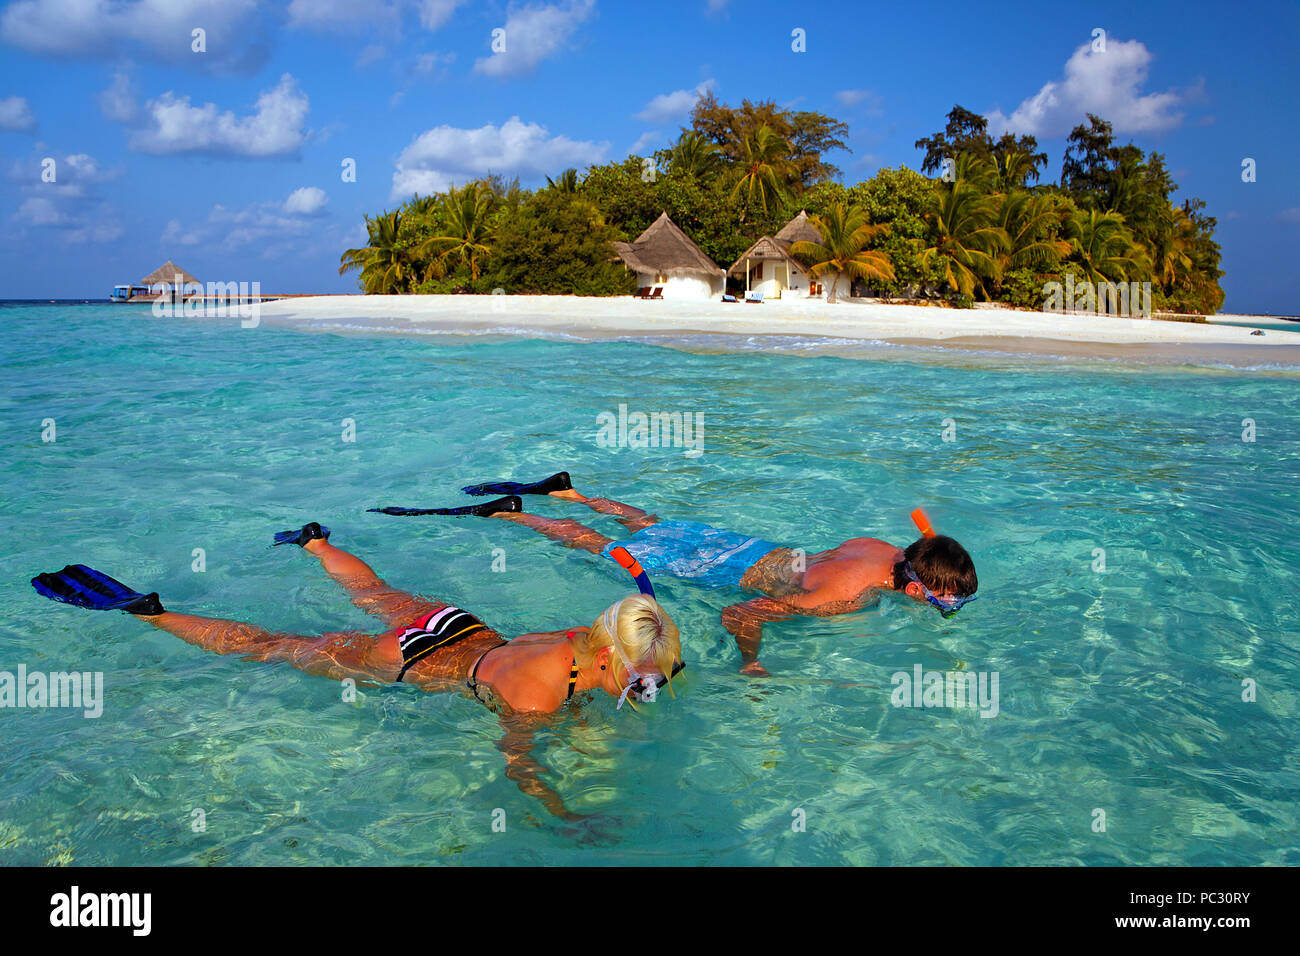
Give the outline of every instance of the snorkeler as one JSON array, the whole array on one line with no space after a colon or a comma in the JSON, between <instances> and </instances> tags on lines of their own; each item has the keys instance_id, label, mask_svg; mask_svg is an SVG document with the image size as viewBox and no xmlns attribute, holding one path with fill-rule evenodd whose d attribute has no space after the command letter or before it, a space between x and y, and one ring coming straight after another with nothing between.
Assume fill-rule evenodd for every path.
<instances>
[{"instance_id":1,"label":"snorkeler","mask_svg":"<svg viewBox=\"0 0 1300 956\"><path fill-rule=\"evenodd\" d=\"M553 814L573 820L556 794L541 780L542 769L530 759L531 732L521 732L523 715L554 712L568 700L587 691L602 691L619 700L651 701L683 667L678 629L655 599L648 577L628 554L615 556L636 577L640 592L612 605L588 627L579 626L548 632L523 634L509 640L467 611L443 602L418 597L388 586L365 562L328 542L329 530L313 521L299 530L276 533L274 544L296 544L319 560L328 574L346 590L357 607L384 620L389 629L375 636L343 631L314 637L274 633L240 622L183 614L164 609L157 593L142 594L96 570L79 564L37 575L31 583L45 597L87 609L121 610L203 649L222 654L242 654L249 660L283 661L310 674L380 683L405 682L431 692L465 689L500 715L507 732L499 747L507 757L507 774L524 792L541 799Z\"/></svg>"},{"instance_id":2,"label":"snorkeler","mask_svg":"<svg viewBox=\"0 0 1300 956\"><path fill-rule=\"evenodd\" d=\"M435 509L382 508L369 510L401 516L429 514L491 516L522 524L565 545L608 556L613 548L624 548L652 573L669 575L712 587L736 587L763 595L728 607L722 613L722 624L734 636L742 659L741 673L767 677L768 672L758 660L763 625L798 615L827 616L852 613L875 603L882 591L894 591L937 608L946 619L974 598L979 583L968 552L952 538L934 534L920 509L912 514L923 536L903 549L877 538L852 538L830 550L809 554L760 539L688 521L664 521L638 508L606 498L588 498L573 489L568 473L562 472L535 483L491 482L462 489L474 496L500 495L504 497L478 505ZM539 494L583 504L598 513L613 517L634 534L620 543L574 520L548 518L524 512L521 495Z\"/></svg>"}]
</instances>

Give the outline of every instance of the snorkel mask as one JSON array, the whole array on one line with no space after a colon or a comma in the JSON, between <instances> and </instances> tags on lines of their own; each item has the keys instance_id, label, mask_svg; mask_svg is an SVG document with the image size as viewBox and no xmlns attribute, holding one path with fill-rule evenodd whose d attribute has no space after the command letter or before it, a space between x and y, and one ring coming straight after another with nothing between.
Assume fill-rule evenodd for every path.
<instances>
[{"instance_id":1,"label":"snorkel mask","mask_svg":"<svg viewBox=\"0 0 1300 956\"><path fill-rule=\"evenodd\" d=\"M611 645L624 667L629 677L629 683L623 689L615 709L620 709L626 700L647 703L656 701L658 690L662 688L685 667L684 661L678 661L668 676L654 672L642 673L625 657L615 638L617 619L623 600L605 610L603 618L604 628L611 637ZM655 592L647 574L636 559L623 546L610 549L609 555L635 579L640 593L655 598Z\"/></svg>"},{"instance_id":2,"label":"snorkel mask","mask_svg":"<svg viewBox=\"0 0 1300 956\"><path fill-rule=\"evenodd\" d=\"M976 599L978 595L973 595L948 599L942 598L935 594L922 582L909 562L904 561L904 572L909 579L920 586L927 602L937 608L945 619L952 617L966 604ZM928 517L922 509L918 508L911 513L911 517L924 538L936 537Z\"/></svg>"}]
</instances>

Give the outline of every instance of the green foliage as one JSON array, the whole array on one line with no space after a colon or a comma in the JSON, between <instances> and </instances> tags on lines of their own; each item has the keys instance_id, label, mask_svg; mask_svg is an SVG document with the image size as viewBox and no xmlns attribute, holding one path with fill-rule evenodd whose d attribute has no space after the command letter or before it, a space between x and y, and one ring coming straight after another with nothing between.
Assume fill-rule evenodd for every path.
<instances>
[{"instance_id":1,"label":"green foliage","mask_svg":"<svg viewBox=\"0 0 1300 956\"><path fill-rule=\"evenodd\" d=\"M845 123L820 113L780 109L772 100L753 103L746 98L738 109L720 104L710 91L698 100L692 112L690 130L718 146L728 160L738 163L745 155L745 141L754 137L760 128L767 127L779 139L788 145L788 157L793 174L790 184L801 190L818 182L838 177L840 170L823 159L823 154L834 149L849 151L846 141L849 129Z\"/></svg>"},{"instance_id":2,"label":"green foliage","mask_svg":"<svg viewBox=\"0 0 1300 956\"><path fill-rule=\"evenodd\" d=\"M890 232L889 225L872 224L862 209L835 202L821 215L810 219L822 237L821 243L798 241L791 246L791 252L808 266L810 275L818 279L830 275L831 285L826 301L833 302L837 299L839 274L869 282L893 282L895 278L893 266L886 254L867 249L871 242Z\"/></svg>"},{"instance_id":3,"label":"green foliage","mask_svg":"<svg viewBox=\"0 0 1300 956\"><path fill-rule=\"evenodd\" d=\"M758 236L773 235L802 209L822 224L826 241L803 251L826 271L855 272L883 295L945 295L962 304L977 297L1037 308L1045 282L1073 273L1079 281L1152 281L1155 308L1208 313L1222 307L1221 251L1213 236L1217 224L1198 199L1172 204L1176 188L1162 154L1115 144L1111 125L1093 114L1070 134L1059 184L1036 184L1047 160L1032 136L991 138L985 118L955 105L943 130L915 144L924 151L922 171L953 173L940 182L900 165L848 186L832 179L838 172L822 155L846 147L846 124L822 114L784 110L767 101L726 107L710 94L700 99L679 139L646 159L638 156L580 170L562 170L537 192L493 176L432 196L415 196L398 209L367 218L367 245L342 253L339 273L357 271L359 287L368 293L507 291L610 295L628 292L634 279L613 259L612 241L632 241L665 211L717 264L728 268Z\"/></svg>"},{"instance_id":4,"label":"green foliage","mask_svg":"<svg viewBox=\"0 0 1300 956\"><path fill-rule=\"evenodd\" d=\"M530 197L502 227L499 239L499 250L483 283L490 288L503 288L508 294L591 295L617 295L634 292L636 278L614 259L614 230L603 222L593 204L580 195L560 190L543 190Z\"/></svg>"},{"instance_id":5,"label":"green foliage","mask_svg":"<svg viewBox=\"0 0 1300 956\"><path fill-rule=\"evenodd\" d=\"M1043 287L1047 280L1030 268L1017 268L1007 272L1002 276L1001 296L1002 300L1013 306L1037 309L1042 308L1044 300Z\"/></svg>"},{"instance_id":6,"label":"green foliage","mask_svg":"<svg viewBox=\"0 0 1300 956\"><path fill-rule=\"evenodd\" d=\"M926 150L921 165L922 172L932 174L939 173L945 160L954 160L963 153L985 161L993 169L1007 173L1022 186L1030 179L1038 180L1041 167L1046 167L1047 155L1038 151L1037 138L1027 135L1018 137L1006 132L996 143L987 132L987 118L955 105L948 115L945 129L915 142L915 148Z\"/></svg>"},{"instance_id":7,"label":"green foliage","mask_svg":"<svg viewBox=\"0 0 1300 956\"><path fill-rule=\"evenodd\" d=\"M967 181L958 181L951 184L936 183L925 216L930 228L929 239L922 242L921 259L923 266L940 268L945 286L960 296L971 297L978 291L985 298L989 298L984 281L997 275L997 255L1005 251L1009 241L1005 231L996 224L997 204L992 197L982 194L977 186Z\"/></svg>"}]
</instances>

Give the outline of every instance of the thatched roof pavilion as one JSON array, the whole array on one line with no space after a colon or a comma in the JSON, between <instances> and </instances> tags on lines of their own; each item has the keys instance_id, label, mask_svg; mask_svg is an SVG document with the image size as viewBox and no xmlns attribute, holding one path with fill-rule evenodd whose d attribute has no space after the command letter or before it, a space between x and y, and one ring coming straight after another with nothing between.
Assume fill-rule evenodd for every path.
<instances>
[{"instance_id":1,"label":"thatched roof pavilion","mask_svg":"<svg viewBox=\"0 0 1300 956\"><path fill-rule=\"evenodd\" d=\"M709 258L671 219L664 211L636 240L630 243L617 242L613 244L620 259L634 272L668 276L698 274L713 277L725 276L725 271Z\"/></svg>"},{"instance_id":2,"label":"thatched roof pavilion","mask_svg":"<svg viewBox=\"0 0 1300 956\"><path fill-rule=\"evenodd\" d=\"M789 245L799 241L805 241L821 244L822 236L819 230L813 224L804 209L799 214L791 220L776 234L775 239Z\"/></svg>"},{"instance_id":3,"label":"thatched roof pavilion","mask_svg":"<svg viewBox=\"0 0 1300 956\"><path fill-rule=\"evenodd\" d=\"M147 287L162 285L172 288L176 283L176 278L179 274L182 285L201 285L199 280L178 266L170 258L166 263L142 279L141 284Z\"/></svg>"},{"instance_id":4,"label":"thatched roof pavilion","mask_svg":"<svg viewBox=\"0 0 1300 956\"><path fill-rule=\"evenodd\" d=\"M786 263L787 267L802 273L806 271L803 265L792 255L791 248L795 242L803 241L821 243L822 239L820 231L813 225L805 211L802 211L773 236L762 236L743 252L727 272L734 277L746 276L749 263L759 263L773 260Z\"/></svg>"}]
</instances>

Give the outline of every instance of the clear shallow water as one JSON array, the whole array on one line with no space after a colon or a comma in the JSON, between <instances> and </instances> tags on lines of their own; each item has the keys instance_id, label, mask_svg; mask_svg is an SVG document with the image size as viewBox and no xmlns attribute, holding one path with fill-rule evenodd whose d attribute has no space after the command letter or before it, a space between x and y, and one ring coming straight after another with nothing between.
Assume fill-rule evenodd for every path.
<instances>
[{"instance_id":1,"label":"clear shallow water","mask_svg":"<svg viewBox=\"0 0 1300 956\"><path fill-rule=\"evenodd\" d=\"M139 863L1300 864L1300 768L1295 749L1300 632L1294 597L1296 482L1300 469L1295 376L983 359L874 360L675 351L646 344L352 337L156 320L144 308L47 306L0 309L0 418L6 437L0 472L0 669L103 670L107 703L98 721L64 710L0 710L0 864ZM499 521L389 518L363 513L368 506L458 503L460 484L496 477L540 476L566 467L581 489L815 550L864 533L906 543L917 503L974 553L981 598L952 621L887 597L878 611L770 627L763 657L773 679L744 679L718 613L740 595L659 580L660 596L682 629L690 676L679 697L632 715L605 698L561 715L539 734L536 755L571 808L601 816L593 825L559 825L504 777L496 717L468 698L393 687L364 689L358 704L341 703L338 685L285 667L208 654L118 614L97 614L44 602L26 583L34 573L80 560L163 596L169 607L303 633L372 627L305 554L267 547L272 532L318 518L393 584L461 603L507 633L585 623L629 589L616 567ZM890 706L891 674L914 667L999 672L1001 715ZM705 413L704 454L598 447L596 416L623 403L633 410ZM537 510L587 519L587 511L547 500ZM1258 702L1241 702L1241 679L1258 681ZM57 420L57 443L40 442L44 418ZM206 810L207 832L190 831L191 809ZM1108 574L1092 572L1093 548L1105 548ZM192 549L206 549L207 572L191 572ZM494 547L505 549L507 572L490 573ZM342 419L355 419L357 442L341 442ZM1256 420L1257 442L1240 441L1245 417ZM491 831L493 809L506 810L506 833ZM942 442L943 418L956 421L957 442ZM793 809L806 811L807 832L791 831ZM1094 808L1106 810L1107 832L1092 832Z\"/></svg>"}]
</instances>

